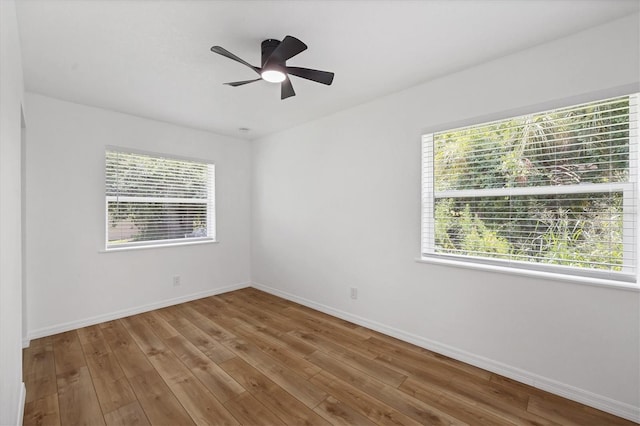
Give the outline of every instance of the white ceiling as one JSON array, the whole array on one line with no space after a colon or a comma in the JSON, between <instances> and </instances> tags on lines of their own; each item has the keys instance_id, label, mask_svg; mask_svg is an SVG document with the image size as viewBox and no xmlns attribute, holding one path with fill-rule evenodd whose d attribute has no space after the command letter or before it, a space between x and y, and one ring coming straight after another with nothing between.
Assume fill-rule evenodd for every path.
<instances>
[{"instance_id":1,"label":"white ceiling","mask_svg":"<svg viewBox=\"0 0 640 426\"><path fill-rule=\"evenodd\" d=\"M535 0L331 1L77 0L17 0L26 89L61 99L221 133L251 139L294 126L461 69L591 27L639 11L639 0ZM210 46L220 45L256 66L260 66L260 42L267 38L281 39L286 35L294 35L310 47L289 61L288 65L333 71L336 75L333 85L327 86L292 77L297 96L281 101L279 86L262 81L237 88L223 86L224 82L256 78L256 73L240 64L210 52ZM237 130L242 127L251 128L245 135Z\"/></svg>"}]
</instances>

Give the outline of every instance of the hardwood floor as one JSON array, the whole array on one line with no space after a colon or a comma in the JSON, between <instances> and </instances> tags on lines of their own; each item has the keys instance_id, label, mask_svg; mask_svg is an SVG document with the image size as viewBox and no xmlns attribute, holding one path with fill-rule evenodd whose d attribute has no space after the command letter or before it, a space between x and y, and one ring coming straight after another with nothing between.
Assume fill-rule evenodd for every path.
<instances>
[{"instance_id":1,"label":"hardwood floor","mask_svg":"<svg viewBox=\"0 0 640 426\"><path fill-rule=\"evenodd\" d=\"M24 379L27 389L24 425L183 425L200 424L229 425L419 425L509 425L632 425L628 421L539 390L254 289L245 289L35 340L24 351Z\"/></svg>"}]
</instances>

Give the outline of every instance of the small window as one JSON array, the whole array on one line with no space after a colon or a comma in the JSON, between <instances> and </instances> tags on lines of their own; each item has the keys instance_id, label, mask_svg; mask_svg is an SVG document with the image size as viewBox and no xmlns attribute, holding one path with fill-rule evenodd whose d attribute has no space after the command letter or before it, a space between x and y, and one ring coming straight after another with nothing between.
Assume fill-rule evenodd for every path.
<instances>
[{"instance_id":1,"label":"small window","mask_svg":"<svg viewBox=\"0 0 640 426\"><path fill-rule=\"evenodd\" d=\"M424 258L433 257L635 282L637 273L638 145L638 94L423 135L422 222L422 253Z\"/></svg>"},{"instance_id":2,"label":"small window","mask_svg":"<svg viewBox=\"0 0 640 426\"><path fill-rule=\"evenodd\" d=\"M214 181L214 164L173 158L167 156L136 153L107 149L106 157L106 249L136 246L156 245L215 240Z\"/></svg>"}]
</instances>

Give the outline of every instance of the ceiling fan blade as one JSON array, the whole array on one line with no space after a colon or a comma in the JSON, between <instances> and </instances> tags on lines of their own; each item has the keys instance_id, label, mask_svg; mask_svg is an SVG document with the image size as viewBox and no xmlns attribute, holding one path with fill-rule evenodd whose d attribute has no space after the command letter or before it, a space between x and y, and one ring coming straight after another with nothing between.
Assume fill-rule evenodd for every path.
<instances>
[{"instance_id":1,"label":"ceiling fan blade","mask_svg":"<svg viewBox=\"0 0 640 426\"><path fill-rule=\"evenodd\" d=\"M269 63L273 63L282 64L289 59L307 49L307 45L298 39L292 36L287 35L273 51L264 65L265 69Z\"/></svg>"},{"instance_id":2,"label":"ceiling fan blade","mask_svg":"<svg viewBox=\"0 0 640 426\"><path fill-rule=\"evenodd\" d=\"M256 79L250 80L231 82L225 83L223 84L228 85L234 87L235 87L258 81L263 80L260 78Z\"/></svg>"},{"instance_id":3,"label":"ceiling fan blade","mask_svg":"<svg viewBox=\"0 0 640 426\"><path fill-rule=\"evenodd\" d=\"M289 78L286 78L281 84L281 100L283 100L289 97L295 96L295 92Z\"/></svg>"},{"instance_id":4,"label":"ceiling fan blade","mask_svg":"<svg viewBox=\"0 0 640 426\"><path fill-rule=\"evenodd\" d=\"M330 72L304 68L294 67L286 67L286 72L289 74L306 79L310 80L327 85L331 85L334 77L334 73Z\"/></svg>"},{"instance_id":5,"label":"ceiling fan blade","mask_svg":"<svg viewBox=\"0 0 640 426\"><path fill-rule=\"evenodd\" d=\"M236 61L252 69L257 73L259 74L260 72L260 68L254 66L243 60L242 59L223 48L219 46L214 46L210 48L212 52L219 54L228 58Z\"/></svg>"}]
</instances>

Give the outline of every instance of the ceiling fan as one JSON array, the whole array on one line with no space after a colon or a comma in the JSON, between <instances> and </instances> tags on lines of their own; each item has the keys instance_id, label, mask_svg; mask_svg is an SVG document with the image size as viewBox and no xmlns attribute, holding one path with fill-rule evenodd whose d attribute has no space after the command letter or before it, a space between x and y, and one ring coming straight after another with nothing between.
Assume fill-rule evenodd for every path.
<instances>
[{"instance_id":1,"label":"ceiling fan","mask_svg":"<svg viewBox=\"0 0 640 426\"><path fill-rule=\"evenodd\" d=\"M295 67L290 67L285 64L287 60L307 49L307 45L298 39L294 37L287 35L282 41L271 39L264 40L261 44L261 67L256 67L243 60L220 46L215 46L211 47L211 51L236 61L250 68L261 76L257 79L224 83L225 84L235 87L262 80L273 83L281 83L281 100L294 96L296 95L288 75L292 75L327 85L331 85L335 73L305 68Z\"/></svg>"}]
</instances>

